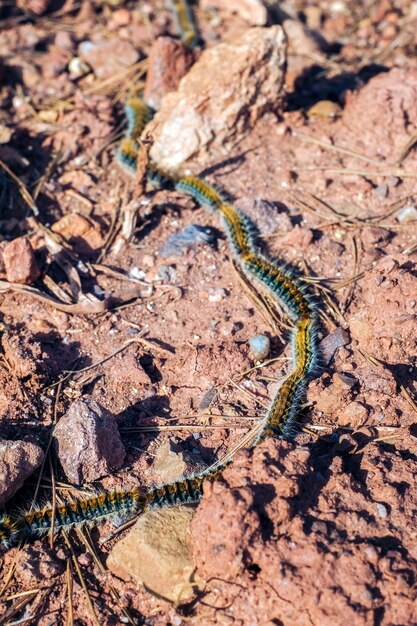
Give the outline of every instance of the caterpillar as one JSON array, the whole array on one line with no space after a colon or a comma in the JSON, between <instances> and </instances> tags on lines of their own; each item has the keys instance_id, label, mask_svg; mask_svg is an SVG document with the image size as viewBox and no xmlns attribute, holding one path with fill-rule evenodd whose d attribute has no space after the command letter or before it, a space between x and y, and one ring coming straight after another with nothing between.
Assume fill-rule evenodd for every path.
<instances>
[{"instance_id":1,"label":"caterpillar","mask_svg":"<svg viewBox=\"0 0 417 626\"><path fill-rule=\"evenodd\" d=\"M184 45L190 48L195 48L201 44L201 40L197 31L193 16L187 0L169 0L169 4L174 14L177 25L181 35L181 40L183 41Z\"/></svg>"},{"instance_id":2,"label":"caterpillar","mask_svg":"<svg viewBox=\"0 0 417 626\"><path fill-rule=\"evenodd\" d=\"M292 338L293 368L285 378L263 419L254 445L269 436L284 438L295 434L295 421L303 393L308 382L316 372L319 358L317 340L318 315L316 305L308 294L305 284L290 271L259 253L256 228L248 217L228 203L214 187L196 176L183 176L162 171L153 163L149 163L148 180L155 187L174 190L192 197L195 201L221 217L234 255L242 271L256 290L266 291L269 300L283 310L293 322ZM104 492L57 507L54 512L50 505L24 513L0 516L0 546L7 548L24 539L36 537L52 530L68 529L81 524L93 524L120 514L130 514L137 515L153 507L173 506L181 503L196 502L202 498L204 482L219 479L226 464L219 462L201 472L145 491L137 488ZM117 162L131 174L135 174L139 138L150 116L139 98L133 97L128 100L125 109L128 122L127 132L116 154Z\"/></svg>"},{"instance_id":3,"label":"caterpillar","mask_svg":"<svg viewBox=\"0 0 417 626\"><path fill-rule=\"evenodd\" d=\"M131 489L122 490L104 491L96 495L78 499L53 509L51 505L40 507L15 515L4 515L0 517L0 547L9 548L15 545L21 540L39 537L50 531L68 530L74 527L86 524L93 525L104 519L109 519L122 515L138 515L150 509L197 502L202 498L204 482L218 480L225 466L220 464L214 464L213 467L172 482L145 490L135 487Z\"/></svg>"}]
</instances>

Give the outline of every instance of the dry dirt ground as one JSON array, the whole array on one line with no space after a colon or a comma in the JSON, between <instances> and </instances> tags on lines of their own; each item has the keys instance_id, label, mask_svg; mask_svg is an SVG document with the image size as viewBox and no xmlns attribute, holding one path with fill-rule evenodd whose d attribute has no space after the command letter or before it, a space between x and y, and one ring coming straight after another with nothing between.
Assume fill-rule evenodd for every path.
<instances>
[{"instance_id":1,"label":"dry dirt ground","mask_svg":"<svg viewBox=\"0 0 417 626\"><path fill-rule=\"evenodd\" d=\"M291 19L298 27L290 36L284 111L267 113L221 160L204 155L186 165L226 190L257 223L269 253L309 275L326 317L322 328L323 369L309 387L300 422L309 429L290 442L268 441L251 451L242 451L219 483L208 489L193 518L190 541L200 586L193 600L177 607L110 573L104 563L119 537L100 543L113 529L106 523L83 537L75 532L49 546L48 537L2 555L0 569L0 624L101 624L326 625L410 626L417 623L417 554L415 521L417 513L416 324L417 302L416 154L417 128L416 2L305 2L298 0L280 8L270 1L269 24ZM46 452L53 425L76 399L91 398L115 415L127 455L122 466L95 484L107 489L134 483L151 484L158 478L152 466L158 449L168 440L186 453L190 470L206 465L234 446L262 413L285 372L290 351L285 333L273 328L247 294L232 267L230 249L217 219L174 192L151 193L140 204L133 238L120 240L120 227L135 199L132 182L118 169L113 152L123 130L123 101L132 85L144 86L147 57L157 35L178 33L165 2L71 1L57 3L33 0L0 6L0 87L1 163L1 246L23 235L30 238L41 274L33 283L41 299L17 286L0 295L2 346L0 366L0 437L38 444ZM195 4L196 19L207 47L233 38L251 26L238 15L209 2ZM106 52L93 69L77 61L80 42L102 40L129 43L117 53L127 68L113 71ZM68 485L52 449L41 476L38 500L51 499L51 476L59 497L80 492ZM210 228L208 240L166 252L167 239L191 223ZM273 362L257 369L247 341L258 333L270 336ZM30 504L41 475L36 471L5 508ZM53 227L66 238L66 265L47 235ZM98 363L119 349L119 353L88 371L70 375L63 373ZM26 187L37 206L23 194Z\"/></svg>"}]
</instances>

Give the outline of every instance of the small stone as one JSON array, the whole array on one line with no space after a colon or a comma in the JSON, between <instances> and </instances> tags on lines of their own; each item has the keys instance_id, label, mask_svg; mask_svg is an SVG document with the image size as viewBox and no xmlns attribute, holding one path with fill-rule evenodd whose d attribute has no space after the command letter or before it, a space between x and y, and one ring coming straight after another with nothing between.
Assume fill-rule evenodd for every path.
<instances>
[{"instance_id":1,"label":"small stone","mask_svg":"<svg viewBox=\"0 0 417 626\"><path fill-rule=\"evenodd\" d=\"M148 69L144 94L144 102L155 110L159 110L163 96L168 93L176 89L181 79L188 71L194 62L194 52L185 46L181 41L165 36L157 39L152 48L148 58Z\"/></svg>"},{"instance_id":2,"label":"small stone","mask_svg":"<svg viewBox=\"0 0 417 626\"><path fill-rule=\"evenodd\" d=\"M415 221L417 221L417 208L411 205L407 205L401 209L396 213L396 218L398 222L403 223Z\"/></svg>"},{"instance_id":3,"label":"small stone","mask_svg":"<svg viewBox=\"0 0 417 626\"><path fill-rule=\"evenodd\" d=\"M350 343L350 339L349 335L347 331L340 327L330 333L320 342L319 346L320 356L323 360L326 365L328 365L332 359L335 353L338 349L347 345Z\"/></svg>"},{"instance_id":4,"label":"small stone","mask_svg":"<svg viewBox=\"0 0 417 626\"><path fill-rule=\"evenodd\" d=\"M293 226L286 206L280 203L267 200L260 198L243 198L236 202L236 207L247 215L254 223L261 233L270 234L273 232L285 233L291 231Z\"/></svg>"},{"instance_id":5,"label":"small stone","mask_svg":"<svg viewBox=\"0 0 417 626\"><path fill-rule=\"evenodd\" d=\"M226 11L229 13L235 13L239 15L239 17L245 20L254 26L264 26L267 21L267 8L261 0L202 0L201 4L203 9L211 9L213 8Z\"/></svg>"},{"instance_id":6,"label":"small stone","mask_svg":"<svg viewBox=\"0 0 417 626\"><path fill-rule=\"evenodd\" d=\"M15 441L0 439L0 507L17 492L23 484L26 479L40 466L44 458L44 454L41 448L35 444L19 440Z\"/></svg>"},{"instance_id":7,"label":"small stone","mask_svg":"<svg viewBox=\"0 0 417 626\"><path fill-rule=\"evenodd\" d=\"M223 300L227 297L227 293L225 289L221 288L217 288L213 289L210 289L208 294L208 298L209 302L216 303L217 303Z\"/></svg>"},{"instance_id":8,"label":"small stone","mask_svg":"<svg viewBox=\"0 0 417 626\"><path fill-rule=\"evenodd\" d=\"M108 26L109 30L116 30L121 27L126 26L130 23L131 19L131 15L129 10L125 8L121 8L116 10L112 13L111 18L109 21Z\"/></svg>"},{"instance_id":9,"label":"small stone","mask_svg":"<svg viewBox=\"0 0 417 626\"><path fill-rule=\"evenodd\" d=\"M10 140L12 136L12 130L6 126L2 124L0 124L0 144L7 144Z\"/></svg>"},{"instance_id":10,"label":"small stone","mask_svg":"<svg viewBox=\"0 0 417 626\"><path fill-rule=\"evenodd\" d=\"M196 469L194 459L179 446L171 441L167 441L158 447L156 451L152 468L156 475L158 482L163 484L169 482L175 481L188 474Z\"/></svg>"},{"instance_id":11,"label":"small stone","mask_svg":"<svg viewBox=\"0 0 417 626\"><path fill-rule=\"evenodd\" d=\"M51 0L17 0L17 6L26 12L32 13L37 16L43 15L48 10L50 3L51 5Z\"/></svg>"},{"instance_id":12,"label":"small stone","mask_svg":"<svg viewBox=\"0 0 417 626\"><path fill-rule=\"evenodd\" d=\"M389 190L388 185L384 183L385 184L378 185L375 189L376 194L381 198L383 199L387 197L389 192Z\"/></svg>"},{"instance_id":13,"label":"small stone","mask_svg":"<svg viewBox=\"0 0 417 626\"><path fill-rule=\"evenodd\" d=\"M384 505L380 503L376 503L375 505L378 515L383 518L386 518L388 514L387 507Z\"/></svg>"},{"instance_id":14,"label":"small stone","mask_svg":"<svg viewBox=\"0 0 417 626\"><path fill-rule=\"evenodd\" d=\"M88 64L78 57L73 57L68 64L68 69L71 79L76 80L86 75L90 72L90 68Z\"/></svg>"},{"instance_id":15,"label":"small stone","mask_svg":"<svg viewBox=\"0 0 417 626\"><path fill-rule=\"evenodd\" d=\"M336 372L335 375L338 378L342 385L349 389L353 388L354 386L358 384L358 380L353 376L350 374L345 373L341 372Z\"/></svg>"},{"instance_id":16,"label":"small stone","mask_svg":"<svg viewBox=\"0 0 417 626\"><path fill-rule=\"evenodd\" d=\"M40 275L40 271L36 261L34 252L29 240L25 237L20 237L7 244L3 251L3 259L7 280L12 283L29 284L33 283Z\"/></svg>"},{"instance_id":17,"label":"small stone","mask_svg":"<svg viewBox=\"0 0 417 626\"><path fill-rule=\"evenodd\" d=\"M314 236L312 230L307 228L296 225L292 230L282 237L279 241L284 246L289 246L293 248L293 249L304 250L312 243Z\"/></svg>"},{"instance_id":18,"label":"small stone","mask_svg":"<svg viewBox=\"0 0 417 626\"><path fill-rule=\"evenodd\" d=\"M267 336L263 335L258 335L249 339L249 343L253 356L256 361L261 361L265 360L268 356L270 352L271 345L270 344L270 340Z\"/></svg>"},{"instance_id":19,"label":"small stone","mask_svg":"<svg viewBox=\"0 0 417 626\"><path fill-rule=\"evenodd\" d=\"M283 27L287 36L289 45L289 51L299 56L305 55L309 55L320 52L320 48L326 48L324 39L319 37L316 32L314 34L306 28L300 21L293 19L286 19L283 23Z\"/></svg>"},{"instance_id":20,"label":"small stone","mask_svg":"<svg viewBox=\"0 0 417 626\"><path fill-rule=\"evenodd\" d=\"M60 235L73 247L76 252L84 254L88 254L101 248L103 244L103 240L100 233L91 221L77 213L68 213L51 226L52 231Z\"/></svg>"},{"instance_id":21,"label":"small stone","mask_svg":"<svg viewBox=\"0 0 417 626\"><path fill-rule=\"evenodd\" d=\"M78 51L80 58L91 66L97 78L103 79L112 77L135 63L139 60L139 52L128 42L118 38L115 38L98 43L94 43L90 41L85 41L80 44Z\"/></svg>"},{"instance_id":22,"label":"small stone","mask_svg":"<svg viewBox=\"0 0 417 626\"><path fill-rule=\"evenodd\" d=\"M279 112L282 108L286 45L284 32L279 25L268 28L251 28L238 39L230 43L221 43L204 50L199 59L182 79L177 91L165 95L161 108L149 127L155 140L151 150L151 157L163 168L174 169L195 154L210 150L213 159L213 148L223 151L229 146L249 133L258 119L268 111Z\"/></svg>"},{"instance_id":23,"label":"small stone","mask_svg":"<svg viewBox=\"0 0 417 626\"><path fill-rule=\"evenodd\" d=\"M341 412L339 416L339 426L349 426L358 427L364 425L368 418L369 412L365 405L360 402L355 401L348 404Z\"/></svg>"},{"instance_id":24,"label":"small stone","mask_svg":"<svg viewBox=\"0 0 417 626\"><path fill-rule=\"evenodd\" d=\"M108 474L114 469L118 469L123 463L125 456L125 452L114 416L95 402L91 400L78 400L72 404L68 411L59 421L54 432L54 437L57 454L66 475L71 482L79 485L90 482Z\"/></svg>"},{"instance_id":25,"label":"small stone","mask_svg":"<svg viewBox=\"0 0 417 626\"><path fill-rule=\"evenodd\" d=\"M212 244L215 240L215 235L212 229L208 227L204 227L196 224L189 224L181 231L170 235L159 251L159 255L163 258L167 258L171 256L183 256L185 250L195 247L202 244Z\"/></svg>"},{"instance_id":26,"label":"small stone","mask_svg":"<svg viewBox=\"0 0 417 626\"><path fill-rule=\"evenodd\" d=\"M342 110L340 106L335 102L327 100L323 100L316 103L307 110L306 114L309 119L314 119L318 118L325 119L335 119L341 116Z\"/></svg>"},{"instance_id":27,"label":"small stone","mask_svg":"<svg viewBox=\"0 0 417 626\"><path fill-rule=\"evenodd\" d=\"M125 580L133 579L137 584L142 584L152 593L176 604L181 604L191 600L194 594L193 584L194 566L191 559L190 536L190 526L194 513L194 508L185 505L175 507L148 511L142 515L127 536L117 543L111 552L107 560L107 565L112 573Z\"/></svg>"}]
</instances>

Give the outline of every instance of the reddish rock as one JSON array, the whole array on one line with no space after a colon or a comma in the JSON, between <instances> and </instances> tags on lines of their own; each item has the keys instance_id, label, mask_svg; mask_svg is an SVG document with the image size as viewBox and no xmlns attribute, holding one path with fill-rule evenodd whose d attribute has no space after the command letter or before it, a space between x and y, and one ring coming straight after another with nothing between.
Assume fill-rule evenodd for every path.
<instances>
[{"instance_id":1,"label":"reddish rock","mask_svg":"<svg viewBox=\"0 0 417 626\"><path fill-rule=\"evenodd\" d=\"M204 624L218 624L218 607L233 605L233 616L250 616L250 624L267 624L341 626L347 623L364 626L374 622L376 598L389 599L384 605L383 624L415 624L417 615L414 580L417 574L415 537L412 531L417 507L417 491L414 478L417 467L414 445L411 453L408 440L404 451L368 444L357 457L329 449L310 467L309 451L293 443L268 440L251 451L237 454L233 465L225 471L223 481L208 486L192 523L192 542L197 574L214 585L206 588Z\"/></svg>"},{"instance_id":2,"label":"reddish rock","mask_svg":"<svg viewBox=\"0 0 417 626\"><path fill-rule=\"evenodd\" d=\"M25 481L41 464L44 458L44 454L41 448L32 443L21 441L12 441L1 439L0 442L0 507L18 491Z\"/></svg>"},{"instance_id":3,"label":"reddish rock","mask_svg":"<svg viewBox=\"0 0 417 626\"><path fill-rule=\"evenodd\" d=\"M40 275L40 271L38 267L33 249L29 241L26 237L19 237L6 245L3 250L3 259L7 280L12 283L29 284L33 283Z\"/></svg>"},{"instance_id":4,"label":"reddish rock","mask_svg":"<svg viewBox=\"0 0 417 626\"><path fill-rule=\"evenodd\" d=\"M88 254L96 250L101 248L103 244L103 240L100 233L91 221L77 213L68 213L52 225L51 230L60 235L79 253Z\"/></svg>"},{"instance_id":5,"label":"reddish rock","mask_svg":"<svg viewBox=\"0 0 417 626\"><path fill-rule=\"evenodd\" d=\"M29 12L39 16L43 15L48 9L51 3L51 0L17 0L17 6L26 12Z\"/></svg>"},{"instance_id":6,"label":"reddish rock","mask_svg":"<svg viewBox=\"0 0 417 626\"><path fill-rule=\"evenodd\" d=\"M169 37L159 37L153 46L148 58L148 69L144 94L144 99L147 105L158 111L163 97L166 93L176 90L181 79L188 71L194 62L194 53L180 41Z\"/></svg>"},{"instance_id":7,"label":"reddish rock","mask_svg":"<svg viewBox=\"0 0 417 626\"><path fill-rule=\"evenodd\" d=\"M98 478L108 474L122 465L125 457L125 452L114 416L95 402L91 400L80 400L73 403L68 411L60 420L54 431L54 437L57 454L66 475L72 483L81 485L86 482L92 482Z\"/></svg>"},{"instance_id":8,"label":"reddish rock","mask_svg":"<svg viewBox=\"0 0 417 626\"><path fill-rule=\"evenodd\" d=\"M98 43L94 43L90 41L85 41L80 44L79 49L79 57L92 67L97 78L103 79L113 77L135 63L139 60L139 53L129 42L116 38L115 38Z\"/></svg>"},{"instance_id":9,"label":"reddish rock","mask_svg":"<svg viewBox=\"0 0 417 626\"><path fill-rule=\"evenodd\" d=\"M339 424L342 426L351 426L355 428L359 427L365 424L369 415L369 411L363 403L355 401L353 401L346 406L339 414Z\"/></svg>"},{"instance_id":10,"label":"reddish rock","mask_svg":"<svg viewBox=\"0 0 417 626\"><path fill-rule=\"evenodd\" d=\"M312 230L307 228L297 225L279 240L280 244L284 246L289 246L296 250L305 250L312 242L314 236Z\"/></svg>"},{"instance_id":11,"label":"reddish rock","mask_svg":"<svg viewBox=\"0 0 417 626\"><path fill-rule=\"evenodd\" d=\"M267 28L252 28L232 43L221 43L206 50L181 81L177 91L166 95L160 110L154 118L151 129L155 140L150 156L163 168L174 169L198 152L210 150L213 160L213 148L223 149L226 145L241 139L251 130L258 119L268 111L280 111L282 104L286 46L284 33L280 25Z\"/></svg>"}]
</instances>

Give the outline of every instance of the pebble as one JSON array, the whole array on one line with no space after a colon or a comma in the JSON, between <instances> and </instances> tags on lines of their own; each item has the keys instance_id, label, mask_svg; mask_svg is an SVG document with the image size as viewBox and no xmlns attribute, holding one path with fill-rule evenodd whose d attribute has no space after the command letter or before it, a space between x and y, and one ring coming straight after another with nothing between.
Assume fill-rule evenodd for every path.
<instances>
[{"instance_id":1,"label":"pebble","mask_svg":"<svg viewBox=\"0 0 417 626\"><path fill-rule=\"evenodd\" d=\"M25 481L41 464L44 458L44 453L40 447L32 443L19 440L15 441L0 439L0 507L18 491Z\"/></svg>"},{"instance_id":2,"label":"pebble","mask_svg":"<svg viewBox=\"0 0 417 626\"><path fill-rule=\"evenodd\" d=\"M270 340L267 336L263 335L258 335L249 339L249 343L253 356L256 361L262 361L266 359L270 353L271 346L270 344Z\"/></svg>"},{"instance_id":3,"label":"pebble","mask_svg":"<svg viewBox=\"0 0 417 626\"><path fill-rule=\"evenodd\" d=\"M286 55L285 35L281 27L276 25L269 28L251 28L233 42L223 42L205 50L181 81L177 91L165 95L160 111L156 114L150 129L155 140L151 150L151 157L164 169L175 169L194 154L210 149L212 157L214 147L223 152L229 145L247 135L260 117L267 111L279 112L282 108L284 71Z\"/></svg>"},{"instance_id":4,"label":"pebble","mask_svg":"<svg viewBox=\"0 0 417 626\"><path fill-rule=\"evenodd\" d=\"M387 197L389 192L389 189L387 184L385 182L384 184L378 185L375 189L376 194L381 198L383 199Z\"/></svg>"},{"instance_id":5,"label":"pebble","mask_svg":"<svg viewBox=\"0 0 417 626\"><path fill-rule=\"evenodd\" d=\"M130 43L124 40L116 38L96 43L89 41L85 41L80 44L78 50L78 56L92 68L97 78L104 79L112 77L135 63L139 60L139 53Z\"/></svg>"},{"instance_id":6,"label":"pebble","mask_svg":"<svg viewBox=\"0 0 417 626\"><path fill-rule=\"evenodd\" d=\"M387 508L386 506L380 503L376 503L375 507L376 507L379 517L386 518L388 513Z\"/></svg>"},{"instance_id":7,"label":"pebble","mask_svg":"<svg viewBox=\"0 0 417 626\"><path fill-rule=\"evenodd\" d=\"M156 451L152 468L156 475L158 482L165 483L177 480L195 470L195 460L178 445L168 440L158 447Z\"/></svg>"},{"instance_id":8,"label":"pebble","mask_svg":"<svg viewBox=\"0 0 417 626\"><path fill-rule=\"evenodd\" d=\"M74 249L78 253L88 254L102 247L103 241L100 233L88 219L77 213L68 213L51 226L51 230L65 239Z\"/></svg>"},{"instance_id":9,"label":"pebble","mask_svg":"<svg viewBox=\"0 0 417 626\"><path fill-rule=\"evenodd\" d=\"M314 119L318 118L325 119L336 119L342 115L342 110L340 106L335 102L327 100L321 100L310 107L306 112L307 117L310 119Z\"/></svg>"},{"instance_id":10,"label":"pebble","mask_svg":"<svg viewBox=\"0 0 417 626\"><path fill-rule=\"evenodd\" d=\"M191 600L194 594L193 581L194 566L191 559L190 534L190 526L194 513L194 508L185 505L175 507L151 510L143 514L130 532L121 540L113 548L107 560L107 566L113 574L125 580L133 579L137 583L141 583L152 593L175 604L182 604Z\"/></svg>"},{"instance_id":11,"label":"pebble","mask_svg":"<svg viewBox=\"0 0 417 626\"><path fill-rule=\"evenodd\" d=\"M369 412L366 406L360 402L355 401L348 404L339 414L339 426L351 426L358 427L364 425L369 415Z\"/></svg>"},{"instance_id":12,"label":"pebble","mask_svg":"<svg viewBox=\"0 0 417 626\"><path fill-rule=\"evenodd\" d=\"M260 0L202 0L201 5L203 9L215 9L227 11L229 13L235 13L239 15L239 17L245 20L254 26L263 26L266 24L268 15L266 5Z\"/></svg>"},{"instance_id":13,"label":"pebble","mask_svg":"<svg viewBox=\"0 0 417 626\"><path fill-rule=\"evenodd\" d=\"M399 223L403 223L415 221L417 220L417 210L415 206L411 205L407 205L399 210L396 214L396 218Z\"/></svg>"},{"instance_id":14,"label":"pebble","mask_svg":"<svg viewBox=\"0 0 417 626\"><path fill-rule=\"evenodd\" d=\"M347 331L340 327L339 327L334 331L330 332L320 343L319 348L321 357L326 365L328 365L332 359L336 351L336 350L349 344L351 340Z\"/></svg>"},{"instance_id":15,"label":"pebble","mask_svg":"<svg viewBox=\"0 0 417 626\"><path fill-rule=\"evenodd\" d=\"M68 64L68 69L71 80L76 80L86 75L90 72L90 66L78 57L73 57Z\"/></svg>"},{"instance_id":16,"label":"pebble","mask_svg":"<svg viewBox=\"0 0 417 626\"><path fill-rule=\"evenodd\" d=\"M58 457L68 479L73 483L79 485L93 481L108 474L113 470L121 467L125 457L125 452L114 416L91 399L75 401L66 413L59 421L54 432L54 441Z\"/></svg>"},{"instance_id":17,"label":"pebble","mask_svg":"<svg viewBox=\"0 0 417 626\"><path fill-rule=\"evenodd\" d=\"M33 249L29 240L25 237L19 237L8 243L3 250L3 261L7 279L10 283L31 284L40 276L40 272Z\"/></svg>"},{"instance_id":18,"label":"pebble","mask_svg":"<svg viewBox=\"0 0 417 626\"><path fill-rule=\"evenodd\" d=\"M269 234L276 231L283 233L291 231L293 227L287 208L282 203L259 198L242 198L236 203L236 207L244 212L254 223L261 233Z\"/></svg>"},{"instance_id":19,"label":"pebble","mask_svg":"<svg viewBox=\"0 0 417 626\"><path fill-rule=\"evenodd\" d=\"M183 256L184 250L192 248L201 244L209 244L215 241L215 235L213 229L195 224L189 224L181 231L170 235L159 251L159 254L163 259L171 256Z\"/></svg>"},{"instance_id":20,"label":"pebble","mask_svg":"<svg viewBox=\"0 0 417 626\"><path fill-rule=\"evenodd\" d=\"M185 46L181 41L165 36L157 39L152 48L148 58L148 69L144 94L144 100L146 104L155 110L159 110L163 96L168 93L176 89L181 79L188 71L194 62L194 52Z\"/></svg>"}]
</instances>

